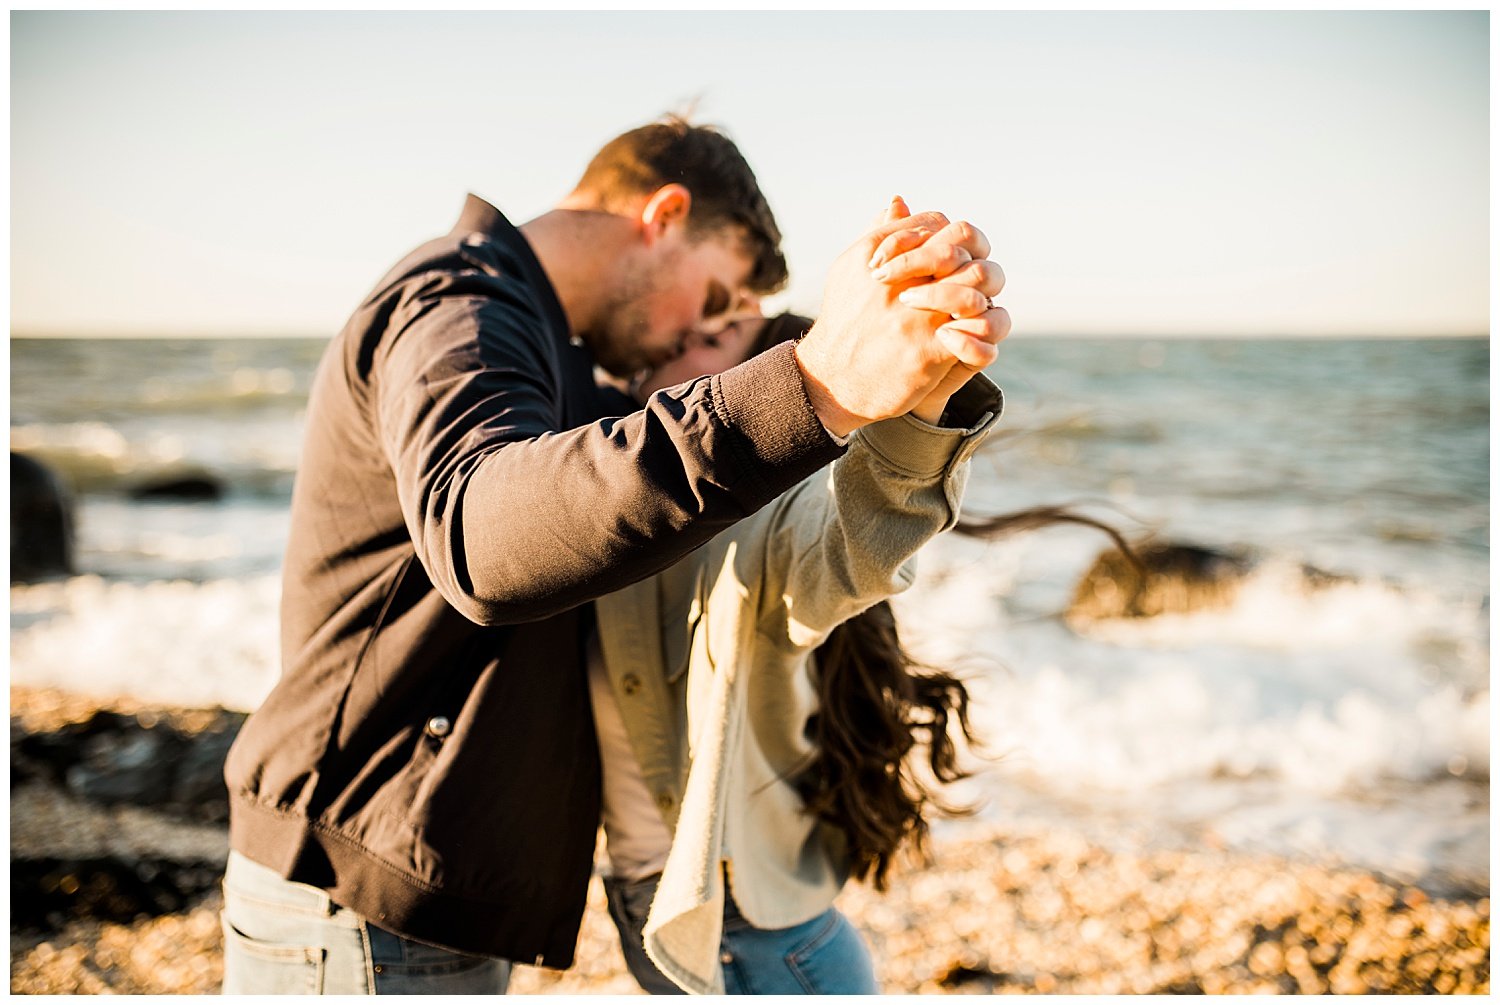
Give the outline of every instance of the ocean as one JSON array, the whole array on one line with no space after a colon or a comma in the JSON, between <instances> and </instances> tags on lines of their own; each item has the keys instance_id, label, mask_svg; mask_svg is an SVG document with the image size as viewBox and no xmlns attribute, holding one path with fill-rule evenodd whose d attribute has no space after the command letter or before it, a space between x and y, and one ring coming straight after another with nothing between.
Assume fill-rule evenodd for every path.
<instances>
[{"instance_id":1,"label":"ocean","mask_svg":"<svg viewBox=\"0 0 1500 1005\"><path fill-rule=\"evenodd\" d=\"M970 681L984 754L959 792L987 821L1081 828L1096 840L1221 847L1359 867L1445 891L1489 888L1489 345L1487 340L1016 338L1006 343L991 374L1007 392L1006 417L974 461L965 510L978 516L1065 502L1130 534L1248 554L1255 564L1228 607L1072 626L1063 617L1077 579L1110 542L1095 530L1063 526L992 542L946 534L924 550L917 584L895 604L905 642L924 661L956 669ZM11 447L55 467L75 494L78 575L11 589L12 682L171 703L253 709L275 681L278 577L311 377L325 342L312 339L19 339L11 341ZM189 474L223 486L217 502L139 498L140 488ZM1310 586L1306 565L1337 577Z\"/></svg>"}]
</instances>

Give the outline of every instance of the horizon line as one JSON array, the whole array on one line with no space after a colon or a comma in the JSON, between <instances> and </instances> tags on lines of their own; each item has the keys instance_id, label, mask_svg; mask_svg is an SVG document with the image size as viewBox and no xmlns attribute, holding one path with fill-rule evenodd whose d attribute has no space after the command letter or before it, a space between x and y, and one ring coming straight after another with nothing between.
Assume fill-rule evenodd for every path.
<instances>
[{"instance_id":1,"label":"horizon line","mask_svg":"<svg viewBox=\"0 0 1500 1005\"><path fill-rule=\"evenodd\" d=\"M1492 332L1315 332L1271 331L1254 333L1221 331L1213 332L1168 331L1164 332L1132 331L1103 332L1057 329L1025 332L1021 338L1106 339L1200 339L1207 340L1262 339L1294 340L1335 339L1356 340L1489 339ZM12 331L8 336L11 341L36 340L228 340L280 339L291 340L331 340L338 332L323 335L297 331L222 332L181 331L154 332L142 331L99 331L85 332L42 329L22 332Z\"/></svg>"}]
</instances>

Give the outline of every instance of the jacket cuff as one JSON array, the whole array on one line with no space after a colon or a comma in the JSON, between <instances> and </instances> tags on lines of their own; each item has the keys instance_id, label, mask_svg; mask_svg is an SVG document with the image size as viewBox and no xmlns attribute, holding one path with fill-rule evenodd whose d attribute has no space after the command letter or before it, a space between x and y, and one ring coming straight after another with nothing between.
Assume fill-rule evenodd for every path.
<instances>
[{"instance_id":1,"label":"jacket cuff","mask_svg":"<svg viewBox=\"0 0 1500 1005\"><path fill-rule=\"evenodd\" d=\"M939 421L943 427L963 429L973 433L989 428L1003 413L1004 399L1002 390L985 374L977 373L951 397Z\"/></svg>"},{"instance_id":2,"label":"jacket cuff","mask_svg":"<svg viewBox=\"0 0 1500 1005\"><path fill-rule=\"evenodd\" d=\"M983 374L976 374L964 387L954 394L943 414L940 426L934 426L909 414L861 427L856 435L894 471L916 478L934 478L946 469L963 448L969 447L968 454L998 420L1003 409L1003 395L999 387Z\"/></svg>"},{"instance_id":3,"label":"jacket cuff","mask_svg":"<svg viewBox=\"0 0 1500 1005\"><path fill-rule=\"evenodd\" d=\"M756 462L763 465L805 468L808 474L837 458L843 451L823 426L811 404L794 354L795 342L784 342L711 379L712 402L721 420L743 433Z\"/></svg>"}]
</instances>

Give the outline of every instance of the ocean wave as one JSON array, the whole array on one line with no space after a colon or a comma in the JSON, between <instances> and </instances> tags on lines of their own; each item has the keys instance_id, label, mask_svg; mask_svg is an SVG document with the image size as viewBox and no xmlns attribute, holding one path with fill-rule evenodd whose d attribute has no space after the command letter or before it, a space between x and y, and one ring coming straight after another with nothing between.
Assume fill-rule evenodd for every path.
<instances>
[{"instance_id":1,"label":"ocean wave","mask_svg":"<svg viewBox=\"0 0 1500 1005\"><path fill-rule=\"evenodd\" d=\"M1149 790L1184 781L1268 779L1287 789L1326 795L1374 790L1393 781L1423 782L1449 776L1488 780L1489 691L1444 684L1418 694L1409 689L1352 688L1336 695L1305 693L1240 661L1236 678L1225 672L1235 661L1221 652L1217 674L1183 659L1162 659L1116 667L1114 680L1051 663L1024 677L987 680L976 703L982 710L983 732L1007 752L1008 770L1021 771L1052 787L1068 790L1080 785L1120 792ZM1317 673L1314 663L1297 661L1303 672Z\"/></svg>"},{"instance_id":2,"label":"ocean wave","mask_svg":"<svg viewBox=\"0 0 1500 1005\"><path fill-rule=\"evenodd\" d=\"M1038 554L1049 551L1033 541L983 547L948 540L932 550L916 587L896 602L905 641L924 661L965 671L973 681L981 733L1004 757L1003 770L1024 775L1044 789L1061 793L1086 788L1135 793L1184 782L1264 778L1290 790L1321 794L1350 793L1399 781L1419 783L1442 777L1488 779L1489 711L1487 613L1481 600L1460 601L1378 580L1356 580L1309 590L1296 562L1271 562L1251 575L1228 608L1189 614L1096 623L1080 636L1054 615L1019 602Z\"/></svg>"},{"instance_id":3,"label":"ocean wave","mask_svg":"<svg viewBox=\"0 0 1500 1005\"><path fill-rule=\"evenodd\" d=\"M151 377L142 382L132 404L143 412L191 411L212 413L221 410L232 410L272 403L289 403L300 407L306 400L309 390L306 377L284 367L259 368L239 367L228 373L195 380L185 380L179 377Z\"/></svg>"},{"instance_id":4,"label":"ocean wave","mask_svg":"<svg viewBox=\"0 0 1500 1005\"><path fill-rule=\"evenodd\" d=\"M96 576L80 576L64 581L11 589L11 680L16 684L57 688L99 696L125 695L175 706L219 706L248 711L258 706L279 676L276 622L281 584L276 574L195 584L181 581L111 582Z\"/></svg>"},{"instance_id":5,"label":"ocean wave","mask_svg":"<svg viewBox=\"0 0 1500 1005\"><path fill-rule=\"evenodd\" d=\"M1116 618L1072 626L1084 636L1126 647L1179 649L1215 644L1284 651L1348 647L1383 639L1397 643L1421 634L1437 633L1458 639L1483 626L1478 604L1469 609L1444 598L1375 579L1310 580L1303 564L1284 556L1267 560L1248 573L1233 592L1231 601L1225 608L1143 618Z\"/></svg>"},{"instance_id":6,"label":"ocean wave","mask_svg":"<svg viewBox=\"0 0 1500 1005\"><path fill-rule=\"evenodd\" d=\"M156 426L140 429L92 420L66 423L38 423L11 427L11 449L52 467L75 493L127 492L154 482L191 475L203 476L249 494L288 494L300 453L300 426L277 423L258 429L196 420L178 428Z\"/></svg>"}]
</instances>

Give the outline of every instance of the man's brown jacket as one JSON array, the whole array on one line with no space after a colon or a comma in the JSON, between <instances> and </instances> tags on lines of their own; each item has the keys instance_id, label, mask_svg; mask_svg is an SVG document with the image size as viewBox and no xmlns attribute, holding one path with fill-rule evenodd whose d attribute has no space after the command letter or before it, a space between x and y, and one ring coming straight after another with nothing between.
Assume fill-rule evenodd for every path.
<instances>
[{"instance_id":1,"label":"man's brown jacket","mask_svg":"<svg viewBox=\"0 0 1500 1005\"><path fill-rule=\"evenodd\" d=\"M327 889L334 900L393 932L452 949L561 968L571 965L588 882L599 812L599 765L581 653L595 598L658 571L833 459L840 452L812 412L789 343L718 376L658 393L643 410L622 418L621 398L597 389L587 351L573 342L557 297L523 237L493 207L471 195L455 230L413 252L381 281L325 352L312 389L284 569L281 680L239 735L227 763L233 849L293 880Z\"/></svg>"}]
</instances>

